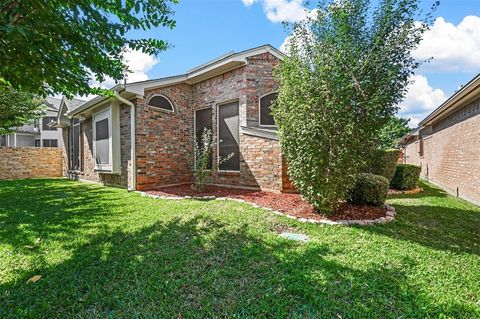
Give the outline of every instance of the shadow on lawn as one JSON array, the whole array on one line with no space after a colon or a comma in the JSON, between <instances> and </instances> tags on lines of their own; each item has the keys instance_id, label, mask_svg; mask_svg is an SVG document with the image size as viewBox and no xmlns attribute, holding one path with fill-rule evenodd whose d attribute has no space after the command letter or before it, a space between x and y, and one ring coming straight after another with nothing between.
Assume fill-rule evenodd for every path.
<instances>
[{"instance_id":1,"label":"shadow on lawn","mask_svg":"<svg viewBox=\"0 0 480 319\"><path fill-rule=\"evenodd\" d=\"M116 201L121 195L117 192L113 192L111 188L107 188L92 184L81 183L64 179L32 179L28 180L2 181L0 189L0 241L19 248L33 245L37 237L44 238L57 235L70 236L80 229L87 228L93 223L98 222L107 217L111 217L111 210L118 206ZM108 195L109 201L99 200L99 195Z\"/></svg>"},{"instance_id":2,"label":"shadow on lawn","mask_svg":"<svg viewBox=\"0 0 480 319\"><path fill-rule=\"evenodd\" d=\"M480 208L449 196L445 191L422 182L423 193L411 195L395 195L388 197L394 201L393 205L396 209L398 214L395 222L382 227L368 227L363 229L399 239L415 242L432 248L451 251L457 253L467 253L480 255ZM422 199L421 203L415 199Z\"/></svg>"},{"instance_id":3,"label":"shadow on lawn","mask_svg":"<svg viewBox=\"0 0 480 319\"><path fill-rule=\"evenodd\" d=\"M177 219L166 223L157 223L136 232L108 231L100 235L92 236L87 244L79 245L69 259L59 264L39 269L35 272L22 274L17 281L0 285L0 317L153 317L249 317L318 318L332 317L349 318L419 318L431 316L475 317L475 310L458 304L439 304L427 299L426 294L409 284L405 271L414 263L406 258L402 265L375 267L363 271L343 266L333 260L334 254L325 246L306 245L302 248L295 242L259 239L253 236L246 227L226 231L226 225L200 215L185 221ZM43 279L33 284L26 284L27 278L40 273Z\"/></svg>"}]
</instances>

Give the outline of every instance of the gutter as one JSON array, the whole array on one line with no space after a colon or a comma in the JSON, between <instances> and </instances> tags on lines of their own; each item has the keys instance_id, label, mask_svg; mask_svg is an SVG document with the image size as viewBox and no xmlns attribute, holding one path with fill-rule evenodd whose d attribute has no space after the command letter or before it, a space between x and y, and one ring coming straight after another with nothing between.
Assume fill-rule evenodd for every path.
<instances>
[{"instance_id":1,"label":"gutter","mask_svg":"<svg viewBox=\"0 0 480 319\"><path fill-rule=\"evenodd\" d=\"M131 159L131 165L132 171L131 176L132 180L131 181L131 185L128 189L132 191L136 189L136 141L135 118L135 105L131 102L124 98L120 96L116 90L115 94L115 98L120 102L126 105L130 106L131 111L130 113L131 143L130 147Z\"/></svg>"}]
</instances>

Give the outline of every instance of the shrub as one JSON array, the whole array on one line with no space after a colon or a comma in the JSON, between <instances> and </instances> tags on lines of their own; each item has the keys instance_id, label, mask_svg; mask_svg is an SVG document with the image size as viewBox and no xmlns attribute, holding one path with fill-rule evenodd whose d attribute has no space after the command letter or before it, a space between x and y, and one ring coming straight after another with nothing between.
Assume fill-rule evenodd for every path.
<instances>
[{"instance_id":1,"label":"shrub","mask_svg":"<svg viewBox=\"0 0 480 319\"><path fill-rule=\"evenodd\" d=\"M410 55L422 39L422 33L428 28L428 23L416 23L419 13L419 0L378 0L375 8L369 0L353 0L349 1L320 1L318 18L294 24L286 48L287 54L277 67L275 74L280 83L277 100L271 107L278 128L282 153L287 160L289 176L302 196L320 211L328 214L346 199L358 173L362 173L380 131L397 111L399 102L403 99L409 84L409 77L420 63Z\"/></svg>"},{"instance_id":2,"label":"shrub","mask_svg":"<svg viewBox=\"0 0 480 319\"><path fill-rule=\"evenodd\" d=\"M377 150L373 152L373 155L370 161L368 170L367 171L372 174L384 176L390 183L395 173L395 168L397 164L401 151L397 149L388 149L386 150Z\"/></svg>"},{"instance_id":3,"label":"shrub","mask_svg":"<svg viewBox=\"0 0 480 319\"><path fill-rule=\"evenodd\" d=\"M415 188L419 179L421 168L422 167L414 165L406 164L400 164L396 166L395 173L392 180L390 184L393 189L403 190Z\"/></svg>"},{"instance_id":4,"label":"shrub","mask_svg":"<svg viewBox=\"0 0 480 319\"><path fill-rule=\"evenodd\" d=\"M193 157L193 168L194 182L193 189L194 189L200 192L203 192L205 185L208 181L212 175L212 158L213 142L212 133L210 129L204 128L200 140L197 140L196 136L194 136L193 143L194 156ZM224 157L219 157L216 164L216 169L222 163L229 160L234 154L232 153Z\"/></svg>"},{"instance_id":5,"label":"shrub","mask_svg":"<svg viewBox=\"0 0 480 319\"><path fill-rule=\"evenodd\" d=\"M362 173L357 176L354 186L351 190L349 196L348 201L353 204L360 205L365 204L369 205L380 206L384 205L387 196L389 183L385 177L378 175L367 173Z\"/></svg>"}]
</instances>

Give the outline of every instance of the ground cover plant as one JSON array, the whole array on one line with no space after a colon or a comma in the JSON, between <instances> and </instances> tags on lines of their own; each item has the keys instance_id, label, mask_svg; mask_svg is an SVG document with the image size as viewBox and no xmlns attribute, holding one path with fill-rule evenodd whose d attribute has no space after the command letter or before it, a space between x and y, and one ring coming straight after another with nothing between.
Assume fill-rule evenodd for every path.
<instances>
[{"instance_id":1,"label":"ground cover plant","mask_svg":"<svg viewBox=\"0 0 480 319\"><path fill-rule=\"evenodd\" d=\"M439 189L423 184L424 192L416 195L397 195L388 200L399 212L395 222L381 226L359 227L324 226L300 223L245 204L227 201L168 200L152 199L120 189L60 179L0 181L0 318L106 317L113 318L197 318L204 317L254 318L479 318L480 274L480 208L449 196ZM279 238L278 231L292 231L308 235L311 239L305 243ZM31 277L41 276L38 281L26 283Z\"/></svg>"}]
</instances>

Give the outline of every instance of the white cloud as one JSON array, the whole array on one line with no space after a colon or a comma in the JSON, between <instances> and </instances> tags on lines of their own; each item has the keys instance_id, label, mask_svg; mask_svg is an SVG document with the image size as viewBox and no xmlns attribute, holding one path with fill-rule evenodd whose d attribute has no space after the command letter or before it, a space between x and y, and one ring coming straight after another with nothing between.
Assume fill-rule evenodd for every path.
<instances>
[{"instance_id":1,"label":"white cloud","mask_svg":"<svg viewBox=\"0 0 480 319\"><path fill-rule=\"evenodd\" d=\"M127 74L127 83L137 82L140 81L144 81L149 79L148 73L159 61L155 56L149 55L140 51L128 50L124 54L124 63L128 66L130 73ZM107 77L104 82L100 82L96 80L92 77L91 87L98 87L103 89L107 89L111 88L117 84L111 77ZM80 99L89 100L95 98L97 95L91 95L85 96L79 96Z\"/></svg>"},{"instance_id":2,"label":"white cloud","mask_svg":"<svg viewBox=\"0 0 480 319\"><path fill-rule=\"evenodd\" d=\"M418 123L430 113L444 102L447 98L442 90L432 88L428 82L427 78L422 75L414 75L411 80L412 81L408 88L408 91L404 100L400 105L399 115L404 118L411 118L410 124L412 127L418 125Z\"/></svg>"},{"instance_id":3,"label":"white cloud","mask_svg":"<svg viewBox=\"0 0 480 319\"><path fill-rule=\"evenodd\" d=\"M442 17L437 18L430 30L425 33L423 39L418 48L413 52L413 56L417 59L424 60L433 57L432 61L422 67L427 70L444 71L463 71L468 72L480 70L480 17L476 16L466 16L457 26L448 22Z\"/></svg>"},{"instance_id":4,"label":"white cloud","mask_svg":"<svg viewBox=\"0 0 480 319\"><path fill-rule=\"evenodd\" d=\"M309 17L313 17L317 14L317 9L310 10L303 6L303 0L241 0L245 6L251 6L256 2L260 2L263 4L263 8L266 15L269 20L275 23L278 22L296 22L305 20Z\"/></svg>"}]
</instances>

